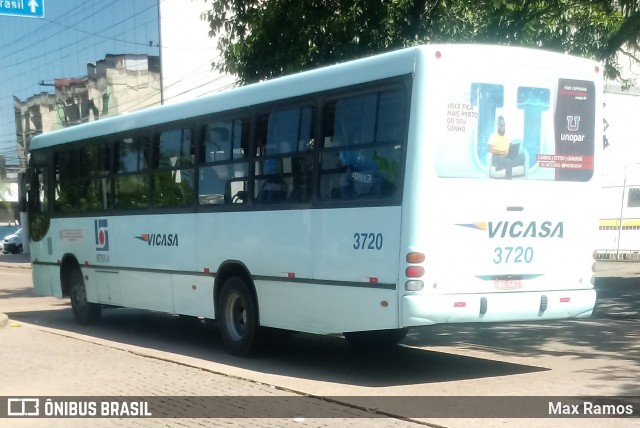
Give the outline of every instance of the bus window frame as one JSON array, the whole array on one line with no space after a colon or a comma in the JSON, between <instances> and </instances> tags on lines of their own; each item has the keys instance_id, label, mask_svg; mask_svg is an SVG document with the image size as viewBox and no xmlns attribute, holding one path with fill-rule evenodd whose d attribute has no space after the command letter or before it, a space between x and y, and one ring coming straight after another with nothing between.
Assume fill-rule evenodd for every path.
<instances>
[{"instance_id":1,"label":"bus window frame","mask_svg":"<svg viewBox=\"0 0 640 428\"><path fill-rule=\"evenodd\" d=\"M193 212L282 210L299 209L321 209L361 207L398 206L402 203L405 183L406 157L411 116L413 77L410 73L389 78L253 105L195 116L147 127L131 129L39 149L37 153L43 153L49 158L49 208L52 218L127 215L167 214ZM344 199L324 199L320 197L321 161L325 154L349 148L353 150L373 149L388 145L376 143L330 148L325 148L323 139L327 105L344 98L380 93L400 91L405 99L405 107L400 144L400 166L398 172L398 190L388 197L375 197ZM73 148L77 149L93 142L109 145L109 173L102 176L110 181L109 208L104 210L61 213L54 209L55 171L55 153ZM178 128L190 128L193 133L193 164L194 178L192 203L183 206L153 207L152 173L161 169L156 167L154 158L156 135ZM255 201L255 180L261 175L256 175L256 163L271 159L281 159L306 158L311 160L310 189L307 199L302 201L289 200L278 203L259 203ZM258 156L256 142L259 117L284 110L308 107L312 110L311 142L313 146L308 152L296 151ZM246 175L234 181L245 181L247 199L242 203L203 204L198 201L200 189L199 175L202 168L219 165L239 165L246 164ZM204 126L212 122L219 122L227 120L248 120L248 143L243 157L211 162L201 162ZM146 169L129 172L117 171L116 158L117 142L125 138L142 138L147 138L149 155ZM141 175L147 178L146 194L147 202L146 207L126 208L116 206L116 181L119 176Z\"/></svg>"},{"instance_id":2,"label":"bus window frame","mask_svg":"<svg viewBox=\"0 0 640 428\"><path fill-rule=\"evenodd\" d=\"M311 94L310 96L302 97L292 100L281 101L267 104L256 110L252 116L252 131L250 135L250 147L249 160L251 170L249 176L250 186L249 193L252 206L258 209L274 210L291 208L310 207L316 197L316 189L315 180L318 167L317 145L318 131L318 122L321 115L322 104L318 102L317 94ZM279 162L289 158L292 169L295 158L303 161L307 159L311 161L310 184L307 199L299 201L288 198L282 201L259 201L260 190L256 190L256 182L263 180L268 180L276 177L278 172L267 174L256 174L256 166L271 161ZM260 154L259 149L262 145L258 145L260 118L267 117L266 137L269 137L269 119L271 114L297 109L301 112L306 108L311 108L310 125L311 138L307 145L307 150L301 150L299 145L301 141L295 142L296 149L285 152L268 153ZM293 177L293 171L289 173L283 172L279 175Z\"/></svg>"},{"instance_id":3,"label":"bus window frame","mask_svg":"<svg viewBox=\"0 0 640 428\"><path fill-rule=\"evenodd\" d=\"M316 164L318 178L315 179L316 191L316 203L319 208L343 208L367 206L375 207L384 206L401 206L404 196L405 176L407 156L409 128L411 123L411 111L413 91L413 75L403 75L381 81L371 82L348 88L341 88L329 92L323 100L317 140L319 144L317 156L320 158ZM398 190L390 197L326 198L321 197L320 192L322 169L321 160L324 155L347 150L359 150L374 149L378 147L387 147L391 144L380 143L325 147L325 134L326 110L327 106L342 99L377 93L392 92L396 89L403 94L405 107L404 120L400 137L400 167L398 171Z\"/></svg>"},{"instance_id":4,"label":"bus window frame","mask_svg":"<svg viewBox=\"0 0 640 428\"><path fill-rule=\"evenodd\" d=\"M246 210L250 201L247 199L240 203L234 203L234 199L236 195L228 195L228 200L226 199L220 203L202 203L200 198L206 195L201 193L201 176L203 169L224 166L234 168L238 165L245 165L245 177L233 177L234 179L227 181L246 181L245 187L249 186L251 173L251 162L248 157L250 151L253 119L250 109L244 108L209 114L197 118L195 126L197 131L197 139L195 145L195 167L196 171L195 176L195 188L196 195L194 199L195 205L195 210L199 212L222 211L237 211ZM241 133L243 130L243 125L246 120L247 127L246 146L242 148L242 134L241 137L241 156L237 158L233 156L233 151L230 159L226 159L207 161L204 157L203 151L206 135L206 127L213 123L230 121L231 122L240 121Z\"/></svg>"}]
</instances>

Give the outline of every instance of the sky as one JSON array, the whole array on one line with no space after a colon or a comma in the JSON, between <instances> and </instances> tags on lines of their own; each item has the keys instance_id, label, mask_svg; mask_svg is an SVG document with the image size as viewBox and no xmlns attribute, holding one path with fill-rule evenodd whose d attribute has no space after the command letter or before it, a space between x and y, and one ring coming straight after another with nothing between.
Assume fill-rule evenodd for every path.
<instances>
[{"instance_id":1,"label":"sky","mask_svg":"<svg viewBox=\"0 0 640 428\"><path fill-rule=\"evenodd\" d=\"M13 100L14 95L23 102L34 95L44 92L54 93L53 82L55 78L78 78L87 75L87 63L94 64L109 54L145 54L155 56L159 55L158 3L164 0L112 0L104 2L85 0L37 0L44 2L44 18L38 18L0 15L0 155L4 156L8 165L18 165Z\"/></svg>"}]
</instances>

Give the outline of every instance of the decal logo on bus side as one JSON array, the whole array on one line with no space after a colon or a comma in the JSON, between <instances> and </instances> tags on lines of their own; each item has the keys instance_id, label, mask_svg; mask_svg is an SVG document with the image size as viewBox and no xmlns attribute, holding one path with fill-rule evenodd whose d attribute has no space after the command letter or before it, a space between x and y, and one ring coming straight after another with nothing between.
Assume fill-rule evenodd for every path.
<instances>
[{"instance_id":1,"label":"decal logo on bus side","mask_svg":"<svg viewBox=\"0 0 640 428\"><path fill-rule=\"evenodd\" d=\"M96 247L96 251L109 251L108 223L107 219L98 219L94 221Z\"/></svg>"},{"instance_id":2,"label":"decal logo on bus side","mask_svg":"<svg viewBox=\"0 0 640 428\"><path fill-rule=\"evenodd\" d=\"M135 237L135 238L145 242L150 246L179 246L178 234L142 234Z\"/></svg>"},{"instance_id":3,"label":"decal logo on bus side","mask_svg":"<svg viewBox=\"0 0 640 428\"><path fill-rule=\"evenodd\" d=\"M533 221L527 223L520 221L511 222L509 221L499 221L497 222L479 222L467 224L456 224L459 226L480 230L487 231L489 238L504 238L508 237L513 238L563 238L563 222L559 222L555 223L550 221L544 221L540 223Z\"/></svg>"}]
</instances>

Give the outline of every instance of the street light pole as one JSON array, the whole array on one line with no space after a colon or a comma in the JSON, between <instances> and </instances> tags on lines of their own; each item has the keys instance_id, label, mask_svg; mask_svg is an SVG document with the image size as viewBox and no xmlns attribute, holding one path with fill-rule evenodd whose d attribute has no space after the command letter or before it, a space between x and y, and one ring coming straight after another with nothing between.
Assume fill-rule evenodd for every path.
<instances>
[{"instance_id":1,"label":"street light pole","mask_svg":"<svg viewBox=\"0 0 640 428\"><path fill-rule=\"evenodd\" d=\"M620 213L618 221L618 234L616 252L616 260L619 260L620 242L622 226L622 219L624 206L625 194L626 190L627 172L627 165L625 165L624 172L621 201L620 208Z\"/></svg>"}]
</instances>

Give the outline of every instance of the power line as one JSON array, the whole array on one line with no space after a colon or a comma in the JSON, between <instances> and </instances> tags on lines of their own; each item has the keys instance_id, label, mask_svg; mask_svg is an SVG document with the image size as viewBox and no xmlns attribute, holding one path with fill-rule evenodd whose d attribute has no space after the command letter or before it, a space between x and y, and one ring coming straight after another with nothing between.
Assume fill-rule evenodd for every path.
<instances>
[{"instance_id":1,"label":"power line","mask_svg":"<svg viewBox=\"0 0 640 428\"><path fill-rule=\"evenodd\" d=\"M149 47L148 43L133 42L129 40L106 36L100 33L114 28L128 21L135 20L136 17L145 13L153 9L158 9L160 4L166 0L161 0L154 2L149 6L129 16L122 20L103 28L97 32L92 32L77 28L77 25L87 21L88 17L84 17L70 24L64 24L60 22L43 18L44 21L48 23L47 26L51 26L56 25L62 27L63 29L45 37L48 38L61 34L67 30L71 30L106 40L142 46ZM42 33L43 29L40 28L17 38L7 43L7 45L12 45L21 41L29 39L33 35L37 35L37 41L25 47L7 51L0 55L0 60L4 59L16 54L37 46L41 44ZM103 7L95 11L91 11L91 17L107 9L113 9L115 3L109 2ZM142 23L143 26L152 22L157 22L157 17ZM135 25L131 28L139 28L139 25ZM60 48L51 52L59 51L64 48ZM158 43L154 47L160 47ZM4 68L0 66L0 71ZM86 1L84 8L88 3ZM63 18L69 18L64 15Z\"/></svg>"},{"instance_id":2,"label":"power line","mask_svg":"<svg viewBox=\"0 0 640 428\"><path fill-rule=\"evenodd\" d=\"M134 28L144 27L153 22L157 22L157 16L139 24L136 22L137 17L160 5L164 0L160 1L135 13L96 32L91 32L80 29L76 27L79 23L86 21L86 17L82 17L69 25L61 22L50 20L48 26L55 25L63 27L64 29L53 34L56 35L68 30L74 30L76 34L80 33L106 40L130 44L136 46L151 47L146 43L131 41L125 39L107 36L99 33L104 32L133 19L135 24ZM55 58L59 61L68 58L73 58L78 56L78 51L84 51L91 47L95 48L95 42L88 39L84 39L79 42L48 51L47 55L54 54L69 49L73 49L73 53ZM31 62L34 57L30 57L20 61L14 61L4 67L0 67L0 71L5 70ZM95 14L107 8L113 8L113 3L95 11L89 11ZM18 90L20 93L27 90L34 84L29 84ZM159 46L157 45L152 47L167 49L172 49L172 46ZM4 55L0 55L0 59L5 58L13 54L10 52ZM18 75L8 80L17 80L20 76ZM74 16L80 14L82 10L75 12ZM179 49L186 49L182 45Z\"/></svg>"},{"instance_id":3,"label":"power line","mask_svg":"<svg viewBox=\"0 0 640 428\"><path fill-rule=\"evenodd\" d=\"M15 44L20 45L21 40L22 41L32 40L30 36L36 36L37 41L30 45L24 47L6 51L0 56L0 60L7 58L17 53L23 52L25 49L32 48L40 44L43 31L52 24L57 24L57 22L43 18L44 21L49 23L45 27L34 30L24 35L21 35L12 41L11 41L6 45L11 46ZM68 16L65 11L63 14L63 19L70 16L74 16L82 11L82 9L73 14ZM113 6L113 2L105 4L107 5L98 11L98 12ZM59 34L65 31L61 30L46 37L50 38ZM76 21L73 25L75 25L88 18L84 18L80 21ZM87 1L82 7L87 7L88 3ZM122 0L115 0L120 1Z\"/></svg>"},{"instance_id":4,"label":"power line","mask_svg":"<svg viewBox=\"0 0 640 428\"><path fill-rule=\"evenodd\" d=\"M10 61L2 61L6 66L0 66L0 71L10 75L3 80L5 88L13 81L18 81L25 78L22 74L9 71L16 67L23 67L27 64L37 63L33 68L42 69L45 64L51 64L47 57L58 55L54 59L56 63L60 64L66 60L78 60L81 52L95 51L97 44L107 41L128 44L132 46L144 46L147 50L151 47L159 48L158 44L154 46L138 41L130 41L122 38L107 36L98 32L106 33L133 19L134 26L123 31L127 32L134 31L138 28L146 28L148 34L150 24L157 24L151 39L159 38L157 23L157 14L142 22L136 19L157 7L160 2L155 2L116 22L112 21L106 26L97 32L91 32L75 27L81 23L88 21L87 12L91 18L108 8L113 8L113 2L98 9L88 10L86 1L81 9L70 15L80 17L69 24L62 23L71 21L67 15L58 20L50 20L44 28L52 28L56 26L63 26L62 30L52 33L41 34L42 29L27 34L38 33L37 41L19 49L20 53L28 52L33 47L41 43L42 39L52 40L53 37L67 31L73 31L76 36L76 41L55 49L50 49L42 55L35 52L21 60L17 58ZM34 87L36 83L31 83L14 89L15 94L21 94ZM19 52L14 48L1 55L0 59L13 58ZM11 102L11 96L0 97L3 102ZM94 54L89 61L94 61L103 56ZM86 34L90 36L78 39L78 34ZM33 40L35 37L24 37L19 40ZM51 73L51 65L46 65L47 72ZM100 38L103 42L97 42L94 38ZM65 51L69 51L66 55L59 55ZM33 90L33 94L44 92ZM147 35L146 39L151 38Z\"/></svg>"},{"instance_id":5,"label":"power line","mask_svg":"<svg viewBox=\"0 0 640 428\"><path fill-rule=\"evenodd\" d=\"M106 9L114 8L114 4L121 0L116 0L100 8L90 7L100 3L83 2L81 6L68 9L61 16L51 20L45 20L46 25L25 35L21 35L6 45L13 48L3 50L0 59L13 58L19 54L23 54L35 46L42 43L42 39L48 39L67 32L73 31L72 35L76 35L76 41L46 52L47 57L73 48L74 52L55 58L60 61L69 58L79 57L78 52L85 52L96 46L95 38L105 41L128 44L134 46L151 47L146 43L142 43L138 41L131 41L118 37L105 35L110 30L114 31L119 26L133 19L134 26L126 32L140 28L147 31L147 40L149 32L149 24L157 21L157 16L140 22L138 18L143 16L155 7L166 0L156 1L152 6L148 6L117 22L111 22L105 27L95 32L77 27ZM0 71L6 71L14 67L41 60L38 64L38 70L44 67L46 62L34 55L22 60L6 61L0 62L11 65L0 67ZM192 70L171 84L166 88L172 88L193 78L205 74L198 68ZM219 76L211 80L172 96L173 98L212 84L227 76ZM6 133L4 138L0 138L0 145L16 144L16 136L12 133ZM139 106L148 103L151 98L158 95L154 94L137 101L129 109L134 109ZM159 49L190 49L190 46L152 46ZM15 149L5 149L1 147L0 154L9 154L18 159ZM36 84L30 84L23 87L20 91L25 92ZM25 77L17 74L8 80L17 80ZM0 97L0 103L13 97ZM153 38L159 37L159 29L154 34ZM31 43L35 38L36 33L38 42ZM215 58L204 63L209 65ZM90 37L78 38L82 34ZM222 86L226 88L233 86L233 84ZM207 92L217 92L218 88ZM50 66L46 66L48 71L51 71ZM56 27L62 28L55 32ZM39 94L34 91L34 97ZM43 90L39 93L49 93ZM97 59L99 55L93 55ZM13 122L12 118L7 122Z\"/></svg>"},{"instance_id":6,"label":"power line","mask_svg":"<svg viewBox=\"0 0 640 428\"><path fill-rule=\"evenodd\" d=\"M104 36L94 33L88 33L78 29L75 29L76 32L81 32L112 41L122 42L134 45L149 47L148 44L120 40L115 38ZM33 61L36 59L40 59L40 56L34 56L21 61L16 61L6 66L0 67L0 71L7 70ZM74 53L78 53L78 43L74 44L68 45L47 52L48 55L68 49L74 49ZM114 28L118 25L132 18L127 19L105 28L99 31L105 31ZM57 59L63 59L70 55L64 56ZM145 23L146 24L154 21L150 20ZM91 41L87 41L87 43L92 43ZM150 10L148 8L143 11ZM70 26L66 28L72 29ZM5 58L0 56L0 59Z\"/></svg>"},{"instance_id":7,"label":"power line","mask_svg":"<svg viewBox=\"0 0 640 428\"><path fill-rule=\"evenodd\" d=\"M52 22L53 24L81 33L100 38L111 41L115 41L129 44L142 46L149 47L148 43L143 43L135 42L123 39L118 39L114 37L105 36L99 33L91 32L56 22ZM106 27L98 31L103 31L114 28L119 25L134 18L134 22L136 16L151 9L153 7L149 7L143 10L124 20L118 22L108 27ZM142 24L147 24L154 21L150 20ZM136 28L135 22L133 28Z\"/></svg>"}]
</instances>

